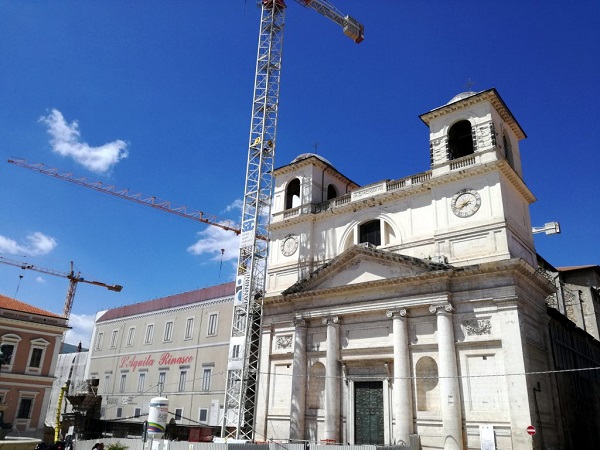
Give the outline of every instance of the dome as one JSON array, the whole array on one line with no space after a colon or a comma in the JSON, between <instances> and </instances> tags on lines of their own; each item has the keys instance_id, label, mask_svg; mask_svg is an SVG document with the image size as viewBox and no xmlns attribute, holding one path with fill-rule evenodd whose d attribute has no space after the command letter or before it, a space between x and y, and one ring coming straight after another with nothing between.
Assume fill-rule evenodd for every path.
<instances>
[{"instance_id":1,"label":"dome","mask_svg":"<svg viewBox=\"0 0 600 450\"><path fill-rule=\"evenodd\" d=\"M459 94L453 97L450 101L445 104L447 105L456 102L477 94L476 92L471 91L467 91L465 92L459 93Z\"/></svg>"},{"instance_id":2,"label":"dome","mask_svg":"<svg viewBox=\"0 0 600 450\"><path fill-rule=\"evenodd\" d=\"M311 157L314 157L320 160L330 166L333 167L333 166L328 160L321 156L314 153L303 153L298 156L291 162L292 164Z\"/></svg>"}]
</instances>

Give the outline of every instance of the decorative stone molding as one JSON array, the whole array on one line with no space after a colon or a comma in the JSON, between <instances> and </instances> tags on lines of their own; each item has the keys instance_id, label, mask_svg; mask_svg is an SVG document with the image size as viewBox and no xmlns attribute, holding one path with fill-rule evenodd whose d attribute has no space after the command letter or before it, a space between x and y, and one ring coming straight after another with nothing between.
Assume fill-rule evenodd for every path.
<instances>
[{"instance_id":1,"label":"decorative stone molding","mask_svg":"<svg viewBox=\"0 0 600 450\"><path fill-rule=\"evenodd\" d=\"M293 340L291 335L287 335L283 336L278 336L276 339L276 348L279 350L283 350L292 348L292 346Z\"/></svg>"},{"instance_id":2,"label":"decorative stone molding","mask_svg":"<svg viewBox=\"0 0 600 450\"><path fill-rule=\"evenodd\" d=\"M465 330L466 335L470 336L477 335L487 335L491 334L492 325L490 319L468 319L463 321L463 326Z\"/></svg>"},{"instance_id":3,"label":"decorative stone molding","mask_svg":"<svg viewBox=\"0 0 600 450\"><path fill-rule=\"evenodd\" d=\"M450 303L447 303L443 304L438 304L430 305L429 309L430 313L435 314L439 312L444 312L451 313L455 310L451 304Z\"/></svg>"},{"instance_id":4,"label":"decorative stone molding","mask_svg":"<svg viewBox=\"0 0 600 450\"><path fill-rule=\"evenodd\" d=\"M296 317L292 320L292 324L296 327L302 327L306 326L306 320L300 317Z\"/></svg>"},{"instance_id":5,"label":"decorative stone molding","mask_svg":"<svg viewBox=\"0 0 600 450\"><path fill-rule=\"evenodd\" d=\"M333 324L338 324L339 322L339 317L337 316L328 316L322 318L322 322L324 325Z\"/></svg>"},{"instance_id":6,"label":"decorative stone molding","mask_svg":"<svg viewBox=\"0 0 600 450\"><path fill-rule=\"evenodd\" d=\"M399 308L395 309L388 310L385 315L389 318L402 317L406 317L408 313L407 309L403 308Z\"/></svg>"}]
</instances>

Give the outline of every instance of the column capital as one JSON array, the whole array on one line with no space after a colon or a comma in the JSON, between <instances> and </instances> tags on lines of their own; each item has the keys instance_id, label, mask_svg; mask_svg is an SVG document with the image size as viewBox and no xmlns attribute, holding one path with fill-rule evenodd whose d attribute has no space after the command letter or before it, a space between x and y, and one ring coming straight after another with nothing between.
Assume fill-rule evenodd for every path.
<instances>
[{"instance_id":1,"label":"column capital","mask_svg":"<svg viewBox=\"0 0 600 450\"><path fill-rule=\"evenodd\" d=\"M456 309L449 303L445 303L441 304L434 304L430 305L429 309L430 313L434 314L441 313L451 313Z\"/></svg>"},{"instance_id":2,"label":"column capital","mask_svg":"<svg viewBox=\"0 0 600 450\"><path fill-rule=\"evenodd\" d=\"M386 312L386 316L389 318L405 317L409 314L408 313L407 309L403 308L394 308L396 309L391 309Z\"/></svg>"},{"instance_id":3,"label":"column capital","mask_svg":"<svg viewBox=\"0 0 600 450\"><path fill-rule=\"evenodd\" d=\"M340 319L339 318L338 316L328 316L322 318L322 323L325 325L334 324L338 324Z\"/></svg>"},{"instance_id":4,"label":"column capital","mask_svg":"<svg viewBox=\"0 0 600 450\"><path fill-rule=\"evenodd\" d=\"M292 324L296 327L305 327L306 325L306 320L303 318L299 316L298 316L293 319L292 320Z\"/></svg>"}]
</instances>

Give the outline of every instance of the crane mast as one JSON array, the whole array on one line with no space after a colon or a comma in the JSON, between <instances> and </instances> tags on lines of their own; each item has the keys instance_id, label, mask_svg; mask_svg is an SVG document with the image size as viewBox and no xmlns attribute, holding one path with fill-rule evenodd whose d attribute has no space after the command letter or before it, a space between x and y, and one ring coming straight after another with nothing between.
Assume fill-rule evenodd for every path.
<instances>
[{"instance_id":1,"label":"crane mast","mask_svg":"<svg viewBox=\"0 0 600 450\"><path fill-rule=\"evenodd\" d=\"M260 329L262 314L262 305L265 286L268 242L257 240L257 235L267 235L269 222L277 122L285 6L284 1L262 1L258 49L248 151L244 198L242 213L242 229L239 252L231 336L228 362L222 436L232 436L238 439L252 440L258 382ZM229 433L227 427L233 427L233 432Z\"/></svg>"},{"instance_id":2,"label":"crane mast","mask_svg":"<svg viewBox=\"0 0 600 450\"><path fill-rule=\"evenodd\" d=\"M268 249L268 241L259 240L257 236L268 236L276 139L285 10L286 6L284 0L258 0L261 12L254 92L248 149L248 154L243 207L231 337L229 350L222 430L222 436L253 441L258 387L260 338L263 302L265 292ZM343 27L344 33L359 44L364 38L363 27L355 19L341 14L330 4L323 0L295 0L301 5L314 9Z\"/></svg>"},{"instance_id":3,"label":"crane mast","mask_svg":"<svg viewBox=\"0 0 600 450\"><path fill-rule=\"evenodd\" d=\"M68 320L71 313L74 298L78 283L81 282L103 287L112 291L119 292L123 289L121 285L111 285L101 282L92 280L88 280L80 276L80 272L75 273L72 261L70 272L63 272L30 264L0 256L0 263L2 263L20 268L24 270L32 270L50 275L69 279L69 285L63 309L62 316Z\"/></svg>"}]
</instances>

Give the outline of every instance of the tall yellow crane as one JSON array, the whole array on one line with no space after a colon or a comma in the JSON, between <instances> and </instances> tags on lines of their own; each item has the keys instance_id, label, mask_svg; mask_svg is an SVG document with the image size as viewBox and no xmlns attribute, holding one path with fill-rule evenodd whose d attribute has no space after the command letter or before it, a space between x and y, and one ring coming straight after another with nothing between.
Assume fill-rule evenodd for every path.
<instances>
[{"instance_id":1,"label":"tall yellow crane","mask_svg":"<svg viewBox=\"0 0 600 450\"><path fill-rule=\"evenodd\" d=\"M22 261L15 260L0 256L0 263L2 263L20 268L24 270L32 270L50 275L69 279L69 285L63 309L62 316L68 320L70 316L77 287L79 282L100 286L112 291L119 292L123 289L121 285L110 285L102 282L86 279L81 276L80 272L75 273L73 262L71 262L71 268L70 272L63 272L26 263Z\"/></svg>"}]
</instances>

